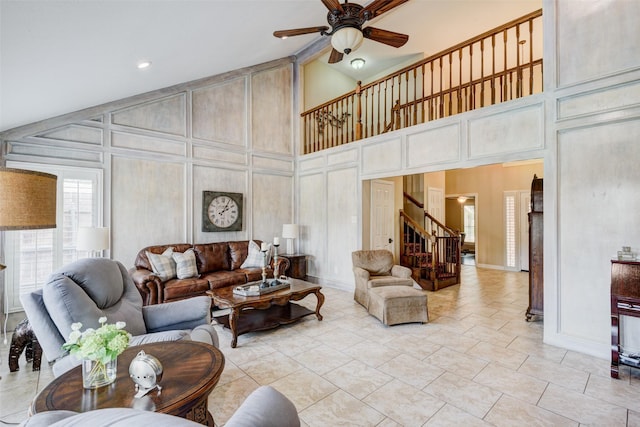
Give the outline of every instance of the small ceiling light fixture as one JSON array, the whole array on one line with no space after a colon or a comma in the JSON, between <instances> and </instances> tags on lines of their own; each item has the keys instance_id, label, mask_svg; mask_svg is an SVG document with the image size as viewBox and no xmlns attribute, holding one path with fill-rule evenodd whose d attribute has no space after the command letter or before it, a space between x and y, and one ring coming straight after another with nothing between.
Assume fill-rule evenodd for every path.
<instances>
[{"instance_id":1,"label":"small ceiling light fixture","mask_svg":"<svg viewBox=\"0 0 640 427\"><path fill-rule=\"evenodd\" d=\"M350 63L353 69L359 70L363 68L366 62L363 58L356 58L352 60L351 59Z\"/></svg>"},{"instance_id":2,"label":"small ceiling light fixture","mask_svg":"<svg viewBox=\"0 0 640 427\"><path fill-rule=\"evenodd\" d=\"M150 62L152 61L141 61L137 64L137 68L140 69L145 69L150 67L152 63Z\"/></svg>"},{"instance_id":3,"label":"small ceiling light fixture","mask_svg":"<svg viewBox=\"0 0 640 427\"><path fill-rule=\"evenodd\" d=\"M457 199L458 202L462 204L466 202L467 201L467 197L465 196L459 196Z\"/></svg>"}]
</instances>

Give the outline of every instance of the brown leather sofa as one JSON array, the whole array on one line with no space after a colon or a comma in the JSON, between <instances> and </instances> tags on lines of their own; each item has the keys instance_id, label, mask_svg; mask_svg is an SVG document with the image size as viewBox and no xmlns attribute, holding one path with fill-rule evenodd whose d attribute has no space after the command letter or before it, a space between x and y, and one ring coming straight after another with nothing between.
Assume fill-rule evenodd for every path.
<instances>
[{"instance_id":1,"label":"brown leather sofa","mask_svg":"<svg viewBox=\"0 0 640 427\"><path fill-rule=\"evenodd\" d=\"M229 286L235 286L262 279L262 268L240 268L248 254L249 241L224 242L195 244L175 244L152 246L146 247L140 250L136 258L134 267L128 270L143 298L144 305L152 305L203 295L209 290ZM170 247L176 252L184 252L192 247L195 253L198 276L185 279L172 279L164 281L154 273L146 253L148 251L155 254L161 254ZM283 275L289 268L289 261L285 258L278 258L279 270ZM273 260L266 270L269 277L273 277ZM253 240L260 246L262 242L258 240Z\"/></svg>"}]
</instances>

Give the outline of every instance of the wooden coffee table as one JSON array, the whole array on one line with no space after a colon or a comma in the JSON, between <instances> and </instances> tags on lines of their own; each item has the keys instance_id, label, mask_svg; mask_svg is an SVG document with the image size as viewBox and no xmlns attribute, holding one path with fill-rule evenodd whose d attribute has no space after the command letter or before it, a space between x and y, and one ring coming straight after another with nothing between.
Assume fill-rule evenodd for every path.
<instances>
[{"instance_id":1,"label":"wooden coffee table","mask_svg":"<svg viewBox=\"0 0 640 427\"><path fill-rule=\"evenodd\" d=\"M322 286L301 280L290 278L290 288L277 291L258 296L243 296L234 294L232 286L206 291L213 300L214 304L220 308L230 308L229 315L214 316L216 321L231 330L233 337L231 343L232 348L236 348L238 335L250 332L271 329L281 325L293 323L304 317L315 313L318 320L322 320L320 309L324 302L324 296L320 291ZM316 310L312 311L298 304L291 302L303 299L310 294L315 294L317 299Z\"/></svg>"},{"instance_id":2,"label":"wooden coffee table","mask_svg":"<svg viewBox=\"0 0 640 427\"><path fill-rule=\"evenodd\" d=\"M130 347L118 357L117 378L115 382L107 386L91 390L83 388L81 366L76 367L57 378L44 388L34 400L30 409L31 413L36 413L53 410L67 410L82 412L103 408L124 407L160 412L185 418L209 426L214 426L214 420L208 409L208 396L218 382L224 367L224 357L220 350L210 345L192 341L153 343ZM128 371L130 363L140 350L158 358L163 367L163 375L159 384L162 388L160 393L156 388L141 398L133 398L136 392Z\"/></svg>"}]
</instances>

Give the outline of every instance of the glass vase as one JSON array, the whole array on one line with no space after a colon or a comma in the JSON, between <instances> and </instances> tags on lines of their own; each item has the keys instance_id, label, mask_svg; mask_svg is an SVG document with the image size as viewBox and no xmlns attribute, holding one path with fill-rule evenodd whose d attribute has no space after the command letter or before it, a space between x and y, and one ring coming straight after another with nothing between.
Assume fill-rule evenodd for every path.
<instances>
[{"instance_id":1,"label":"glass vase","mask_svg":"<svg viewBox=\"0 0 640 427\"><path fill-rule=\"evenodd\" d=\"M82 368L83 380L83 387L86 389L95 389L112 383L115 381L117 374L117 358L115 358L107 363L103 363L99 361L87 360L83 360Z\"/></svg>"}]
</instances>

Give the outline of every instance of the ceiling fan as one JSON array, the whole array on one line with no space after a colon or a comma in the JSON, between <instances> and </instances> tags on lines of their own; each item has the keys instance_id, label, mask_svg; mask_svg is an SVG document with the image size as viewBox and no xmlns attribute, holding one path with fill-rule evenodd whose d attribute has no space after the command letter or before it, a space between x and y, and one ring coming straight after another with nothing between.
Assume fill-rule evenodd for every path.
<instances>
[{"instance_id":1,"label":"ceiling fan","mask_svg":"<svg viewBox=\"0 0 640 427\"><path fill-rule=\"evenodd\" d=\"M273 36L284 39L288 37L318 32L322 35L331 36L331 41L333 48L329 58L329 63L336 63L341 61L344 55L356 50L365 38L398 48L404 45L408 40L408 35L371 27L361 28L364 23L408 1L409 0L375 0L365 7L355 3L351 3L347 0L341 4L339 0L321 0L328 10L327 20L332 30L327 26L321 26L275 31Z\"/></svg>"}]
</instances>

